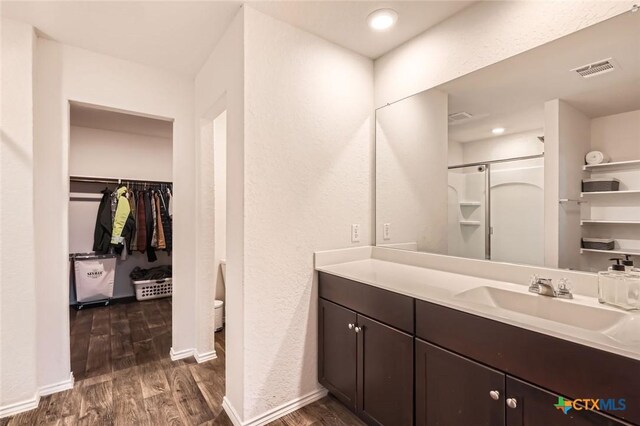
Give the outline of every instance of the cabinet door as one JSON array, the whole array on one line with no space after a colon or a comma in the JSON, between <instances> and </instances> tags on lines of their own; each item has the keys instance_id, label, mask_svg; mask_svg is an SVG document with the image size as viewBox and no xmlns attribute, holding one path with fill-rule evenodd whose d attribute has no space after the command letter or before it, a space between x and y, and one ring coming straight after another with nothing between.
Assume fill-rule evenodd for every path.
<instances>
[{"instance_id":1,"label":"cabinet door","mask_svg":"<svg viewBox=\"0 0 640 426\"><path fill-rule=\"evenodd\" d=\"M567 426L615 426L628 424L595 411L569 409L566 414L554 406L559 403L558 396L554 394L530 384L511 377L507 375L507 398L512 399L507 409L507 426L536 426L540 425ZM515 401L515 409L513 406Z\"/></svg>"},{"instance_id":2,"label":"cabinet door","mask_svg":"<svg viewBox=\"0 0 640 426\"><path fill-rule=\"evenodd\" d=\"M354 410L356 405L357 343L357 336L354 330L357 318L354 312L323 299L319 299L319 332L318 336L319 354L318 372L319 382L348 407Z\"/></svg>"},{"instance_id":3,"label":"cabinet door","mask_svg":"<svg viewBox=\"0 0 640 426\"><path fill-rule=\"evenodd\" d=\"M505 375L500 372L420 340L416 338L416 426L470 426L498 426L504 424L505 408L504 388Z\"/></svg>"},{"instance_id":4,"label":"cabinet door","mask_svg":"<svg viewBox=\"0 0 640 426\"><path fill-rule=\"evenodd\" d=\"M375 425L400 426L413 425L413 380L414 376L413 363L413 336L358 314L358 349L359 353L358 362L358 413L368 424Z\"/></svg>"}]
</instances>

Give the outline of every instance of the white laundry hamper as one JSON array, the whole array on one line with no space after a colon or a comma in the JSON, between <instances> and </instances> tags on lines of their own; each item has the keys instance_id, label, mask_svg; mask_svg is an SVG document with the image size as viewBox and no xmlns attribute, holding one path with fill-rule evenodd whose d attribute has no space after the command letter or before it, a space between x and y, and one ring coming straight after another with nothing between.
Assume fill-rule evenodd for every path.
<instances>
[{"instance_id":1,"label":"white laundry hamper","mask_svg":"<svg viewBox=\"0 0 640 426\"><path fill-rule=\"evenodd\" d=\"M214 328L216 332L222 330L224 326L224 302L220 300L215 300L214 305Z\"/></svg>"},{"instance_id":2,"label":"white laundry hamper","mask_svg":"<svg viewBox=\"0 0 640 426\"><path fill-rule=\"evenodd\" d=\"M163 278L165 279L149 280L132 280L135 290L136 299L139 301L170 297L172 296L172 278Z\"/></svg>"},{"instance_id":3,"label":"white laundry hamper","mask_svg":"<svg viewBox=\"0 0 640 426\"><path fill-rule=\"evenodd\" d=\"M107 254L103 255L92 253L85 253L83 254L75 254L71 256L73 262L74 276L74 287L76 296L77 308L80 309L87 304L103 304L108 305L113 297L116 265L116 256Z\"/></svg>"}]
</instances>

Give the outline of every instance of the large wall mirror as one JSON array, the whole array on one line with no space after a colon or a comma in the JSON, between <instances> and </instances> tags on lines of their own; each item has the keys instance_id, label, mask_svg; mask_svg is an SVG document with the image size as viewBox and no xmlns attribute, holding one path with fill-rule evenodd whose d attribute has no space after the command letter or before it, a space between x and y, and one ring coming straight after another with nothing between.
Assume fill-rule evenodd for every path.
<instances>
[{"instance_id":1,"label":"large wall mirror","mask_svg":"<svg viewBox=\"0 0 640 426\"><path fill-rule=\"evenodd\" d=\"M610 263L609 258L630 255L640 264L640 13L628 12L517 56L376 110L376 244L386 247L513 263L592 271L602 270ZM592 151L604 153L602 159L594 152L585 163L585 156Z\"/></svg>"}]
</instances>

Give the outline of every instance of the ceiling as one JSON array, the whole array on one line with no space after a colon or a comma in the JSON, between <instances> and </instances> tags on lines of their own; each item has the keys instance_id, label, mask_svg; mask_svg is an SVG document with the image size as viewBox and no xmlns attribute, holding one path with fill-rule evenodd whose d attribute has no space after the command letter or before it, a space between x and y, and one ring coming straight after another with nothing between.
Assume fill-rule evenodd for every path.
<instances>
[{"instance_id":1,"label":"ceiling","mask_svg":"<svg viewBox=\"0 0 640 426\"><path fill-rule=\"evenodd\" d=\"M191 76L195 75L224 33L228 25L241 6L241 2L199 2L177 1L173 2L117 1L2 1L2 16L29 23L35 27L41 36L67 44L123 59L169 70Z\"/></svg>"},{"instance_id":2,"label":"ceiling","mask_svg":"<svg viewBox=\"0 0 640 426\"><path fill-rule=\"evenodd\" d=\"M311 33L373 59L379 57L470 5L474 1L294 1L264 1L262 2L250 2L251 6L269 15L303 29ZM367 26L366 18L372 12L386 6L398 12L398 20L395 26L388 31L380 32L373 31Z\"/></svg>"},{"instance_id":3,"label":"ceiling","mask_svg":"<svg viewBox=\"0 0 640 426\"><path fill-rule=\"evenodd\" d=\"M562 99L592 118L640 109L640 13L628 12L560 39L442 85L438 88L449 93L449 113L465 111L476 117L449 126L449 138L462 143L492 137L491 128L504 127L506 134L541 128L544 124L544 102L557 98ZM585 79L571 69L607 58L614 58L617 69L611 72Z\"/></svg>"},{"instance_id":4,"label":"ceiling","mask_svg":"<svg viewBox=\"0 0 640 426\"><path fill-rule=\"evenodd\" d=\"M195 76L242 5L241 1L10 1L1 1L1 12L5 17L29 23L35 27L41 36L64 43L115 57L169 70L190 76ZM366 56L376 58L461 10L472 1L254 1L248 3L255 9ZM398 24L389 31L378 33L367 28L366 17L370 12L382 7L391 7L399 12Z\"/></svg>"}]
</instances>

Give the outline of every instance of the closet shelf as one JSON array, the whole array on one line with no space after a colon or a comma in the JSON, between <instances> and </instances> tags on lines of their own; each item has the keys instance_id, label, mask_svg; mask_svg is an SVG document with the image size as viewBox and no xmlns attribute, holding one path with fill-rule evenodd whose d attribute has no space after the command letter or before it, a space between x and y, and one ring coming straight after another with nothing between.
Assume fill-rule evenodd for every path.
<instances>
[{"instance_id":1,"label":"closet shelf","mask_svg":"<svg viewBox=\"0 0 640 426\"><path fill-rule=\"evenodd\" d=\"M580 251L581 254L588 252L601 253L614 254L627 255L640 256L640 249L628 249L622 248L611 250L605 250L591 249L581 248Z\"/></svg>"},{"instance_id":2,"label":"closet shelf","mask_svg":"<svg viewBox=\"0 0 640 426\"><path fill-rule=\"evenodd\" d=\"M480 221L461 221L459 222L461 226L480 226Z\"/></svg>"},{"instance_id":3,"label":"closet shelf","mask_svg":"<svg viewBox=\"0 0 640 426\"><path fill-rule=\"evenodd\" d=\"M623 224L640 225L640 221L634 220L596 220L584 219L586 220L581 220L580 224L582 225L599 224Z\"/></svg>"},{"instance_id":4,"label":"closet shelf","mask_svg":"<svg viewBox=\"0 0 640 426\"><path fill-rule=\"evenodd\" d=\"M621 170L638 168L640 171L640 160L633 160L629 161L625 161L605 163L594 165L584 165L582 170L589 171L602 171Z\"/></svg>"},{"instance_id":5,"label":"closet shelf","mask_svg":"<svg viewBox=\"0 0 640 426\"><path fill-rule=\"evenodd\" d=\"M609 191L587 192L583 192L581 193L581 197L593 196L593 195L597 196L604 195L616 194L623 195L621 194L634 195L640 195L640 190L623 190L619 191Z\"/></svg>"},{"instance_id":6,"label":"closet shelf","mask_svg":"<svg viewBox=\"0 0 640 426\"><path fill-rule=\"evenodd\" d=\"M459 202L459 205L464 207L473 206L481 206L481 202L471 201L463 201Z\"/></svg>"},{"instance_id":7,"label":"closet shelf","mask_svg":"<svg viewBox=\"0 0 640 426\"><path fill-rule=\"evenodd\" d=\"M98 194L92 193L71 192L69 196L70 199L79 200L98 200L98 201L102 199L102 193L96 193Z\"/></svg>"}]
</instances>

